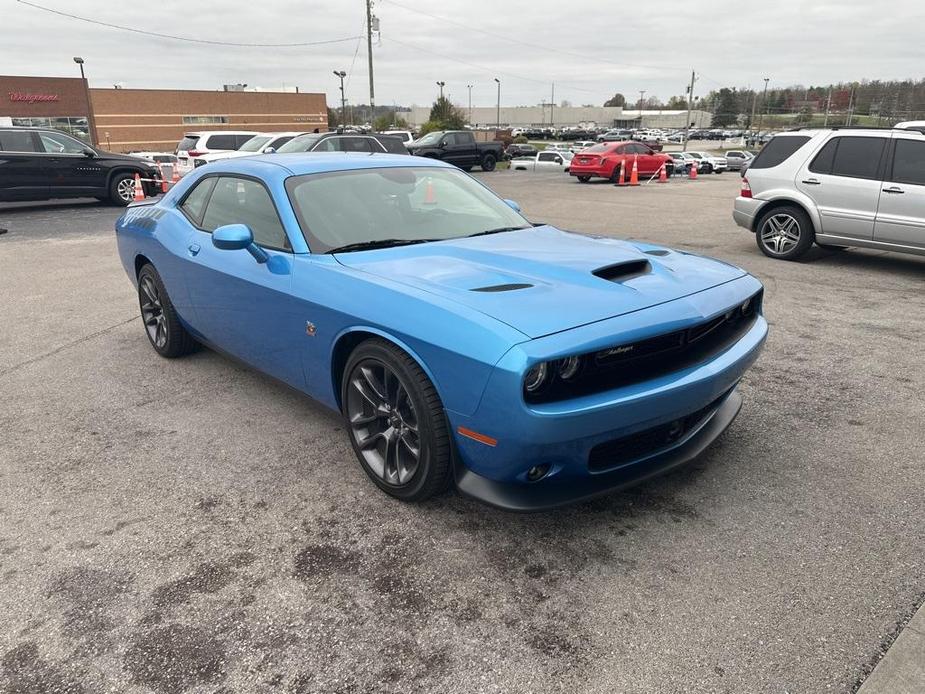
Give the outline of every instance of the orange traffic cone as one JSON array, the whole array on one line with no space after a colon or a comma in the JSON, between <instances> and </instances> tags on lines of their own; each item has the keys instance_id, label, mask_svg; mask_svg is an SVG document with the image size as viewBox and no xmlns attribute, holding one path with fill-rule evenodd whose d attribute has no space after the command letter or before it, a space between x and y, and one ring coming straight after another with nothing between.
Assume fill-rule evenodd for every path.
<instances>
[{"instance_id":1,"label":"orange traffic cone","mask_svg":"<svg viewBox=\"0 0 925 694\"><path fill-rule=\"evenodd\" d=\"M625 186L626 184L624 172L625 172L625 160L622 160L619 164L620 169L618 179L616 186Z\"/></svg>"},{"instance_id":2,"label":"orange traffic cone","mask_svg":"<svg viewBox=\"0 0 925 694\"><path fill-rule=\"evenodd\" d=\"M436 198L434 192L432 183L430 179L428 178L426 186L424 204L430 204L428 205L436 204Z\"/></svg>"},{"instance_id":3,"label":"orange traffic cone","mask_svg":"<svg viewBox=\"0 0 925 694\"><path fill-rule=\"evenodd\" d=\"M692 162L689 173L689 179L694 181L697 177L697 164L696 162Z\"/></svg>"},{"instance_id":4,"label":"orange traffic cone","mask_svg":"<svg viewBox=\"0 0 925 694\"><path fill-rule=\"evenodd\" d=\"M180 179L179 170L179 165L177 161L172 164L172 169L171 188L178 183Z\"/></svg>"},{"instance_id":5,"label":"orange traffic cone","mask_svg":"<svg viewBox=\"0 0 925 694\"><path fill-rule=\"evenodd\" d=\"M638 175L638 155L634 155L633 165L631 171L629 185L632 186L639 186Z\"/></svg>"},{"instance_id":6,"label":"orange traffic cone","mask_svg":"<svg viewBox=\"0 0 925 694\"><path fill-rule=\"evenodd\" d=\"M161 180L161 193L164 194L168 191L168 182L164 172L163 165L159 163L158 170L160 174Z\"/></svg>"},{"instance_id":7,"label":"orange traffic cone","mask_svg":"<svg viewBox=\"0 0 925 694\"><path fill-rule=\"evenodd\" d=\"M140 175L136 172L134 183L134 202L145 201L145 194L141 182Z\"/></svg>"},{"instance_id":8,"label":"orange traffic cone","mask_svg":"<svg viewBox=\"0 0 925 694\"><path fill-rule=\"evenodd\" d=\"M661 183L666 183L668 179L667 180L667 176L666 167L664 162L659 169L659 173L658 182Z\"/></svg>"}]
</instances>

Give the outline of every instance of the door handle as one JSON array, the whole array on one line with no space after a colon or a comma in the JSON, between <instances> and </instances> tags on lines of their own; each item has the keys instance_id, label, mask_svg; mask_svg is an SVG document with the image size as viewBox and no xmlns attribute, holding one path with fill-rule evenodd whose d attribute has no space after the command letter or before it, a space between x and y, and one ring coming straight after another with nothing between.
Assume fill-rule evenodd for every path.
<instances>
[{"instance_id":1,"label":"door handle","mask_svg":"<svg viewBox=\"0 0 925 694\"><path fill-rule=\"evenodd\" d=\"M887 188L883 188L882 191L886 193L895 194L903 194L904 192L903 190L899 188L894 186L894 187Z\"/></svg>"},{"instance_id":2,"label":"door handle","mask_svg":"<svg viewBox=\"0 0 925 694\"><path fill-rule=\"evenodd\" d=\"M804 184L811 185L820 185L821 182L818 179L812 178L808 179L807 179L800 181Z\"/></svg>"},{"instance_id":3,"label":"door handle","mask_svg":"<svg viewBox=\"0 0 925 694\"><path fill-rule=\"evenodd\" d=\"M201 249L200 244L193 243L188 246L188 250L191 256L196 256Z\"/></svg>"}]
</instances>

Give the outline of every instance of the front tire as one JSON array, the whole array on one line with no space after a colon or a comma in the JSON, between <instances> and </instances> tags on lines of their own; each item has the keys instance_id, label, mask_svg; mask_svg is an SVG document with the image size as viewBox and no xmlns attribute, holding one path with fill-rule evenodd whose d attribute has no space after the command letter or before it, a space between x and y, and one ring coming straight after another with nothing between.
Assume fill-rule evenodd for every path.
<instances>
[{"instance_id":1,"label":"front tire","mask_svg":"<svg viewBox=\"0 0 925 694\"><path fill-rule=\"evenodd\" d=\"M450 436L443 406L433 385L421 368L410 356L387 341L376 338L361 343L350 356L345 368L341 386L341 402L352 446L363 470L380 489L391 496L406 502L422 501L447 489L452 479Z\"/></svg>"},{"instance_id":2,"label":"front tire","mask_svg":"<svg viewBox=\"0 0 925 694\"><path fill-rule=\"evenodd\" d=\"M762 216L757 226L756 242L760 250L770 258L792 261L804 255L814 242L814 232L811 221L806 213L798 207L786 206L771 210Z\"/></svg>"},{"instance_id":3,"label":"front tire","mask_svg":"<svg viewBox=\"0 0 925 694\"><path fill-rule=\"evenodd\" d=\"M110 182L109 191L109 199L112 204L118 206L125 206L134 201L134 174L126 172L115 174Z\"/></svg>"},{"instance_id":4,"label":"front tire","mask_svg":"<svg viewBox=\"0 0 925 694\"><path fill-rule=\"evenodd\" d=\"M182 325L158 273L151 264L146 264L140 269L138 277L138 292L141 315L147 336L154 350L161 356L167 358L176 358L191 352L195 347L195 341Z\"/></svg>"},{"instance_id":5,"label":"front tire","mask_svg":"<svg viewBox=\"0 0 925 694\"><path fill-rule=\"evenodd\" d=\"M591 177L592 176L584 175L578 175L576 177L579 183L586 183L590 181Z\"/></svg>"},{"instance_id":6,"label":"front tire","mask_svg":"<svg viewBox=\"0 0 925 694\"><path fill-rule=\"evenodd\" d=\"M496 159L494 155L489 153L484 156L481 162L481 167L483 171L489 172L494 170L496 165Z\"/></svg>"}]
</instances>

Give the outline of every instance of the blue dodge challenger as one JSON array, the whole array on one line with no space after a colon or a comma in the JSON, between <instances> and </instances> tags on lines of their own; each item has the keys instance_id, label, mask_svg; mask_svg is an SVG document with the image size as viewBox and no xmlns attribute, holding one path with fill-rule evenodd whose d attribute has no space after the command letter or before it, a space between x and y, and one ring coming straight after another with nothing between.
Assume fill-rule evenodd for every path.
<instances>
[{"instance_id":1,"label":"blue dodge challenger","mask_svg":"<svg viewBox=\"0 0 925 694\"><path fill-rule=\"evenodd\" d=\"M729 426L742 405L736 386L758 355L766 337L761 283L741 269L722 262L649 244L582 235L526 221L515 202L503 200L465 172L439 161L392 154L274 154L220 161L193 171L159 201L130 207L116 225L120 259L137 290L144 327L153 349L164 358L180 357L203 342L294 387L343 414L355 453L365 473L386 493L406 501L421 501L455 484L461 492L501 508L526 511L549 508L636 483L695 458Z\"/></svg>"}]
</instances>

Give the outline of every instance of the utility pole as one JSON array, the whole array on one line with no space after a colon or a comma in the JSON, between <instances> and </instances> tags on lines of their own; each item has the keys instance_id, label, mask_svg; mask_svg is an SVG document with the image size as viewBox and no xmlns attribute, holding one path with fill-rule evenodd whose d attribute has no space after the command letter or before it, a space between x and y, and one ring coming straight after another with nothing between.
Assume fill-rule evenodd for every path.
<instances>
[{"instance_id":1,"label":"utility pole","mask_svg":"<svg viewBox=\"0 0 925 694\"><path fill-rule=\"evenodd\" d=\"M832 87L830 86L828 90L826 105L824 121L823 128L827 127L828 118L830 109L832 92Z\"/></svg>"},{"instance_id":2,"label":"utility pole","mask_svg":"<svg viewBox=\"0 0 925 694\"><path fill-rule=\"evenodd\" d=\"M765 110L759 113L759 121L758 134L760 135L764 112L767 110L767 94L769 78L765 77L767 78L763 78L765 84L764 88L763 99L763 109Z\"/></svg>"},{"instance_id":3,"label":"utility pole","mask_svg":"<svg viewBox=\"0 0 925 694\"><path fill-rule=\"evenodd\" d=\"M499 78L494 78L494 80L497 84L497 94L496 117L496 129L500 129L500 110L501 88L501 82Z\"/></svg>"},{"instance_id":4,"label":"utility pole","mask_svg":"<svg viewBox=\"0 0 925 694\"><path fill-rule=\"evenodd\" d=\"M346 109L345 102L344 79L348 74L344 71L338 71L336 70L332 72L340 79L341 105L341 127L342 129L346 122Z\"/></svg>"},{"instance_id":5,"label":"utility pole","mask_svg":"<svg viewBox=\"0 0 925 694\"><path fill-rule=\"evenodd\" d=\"M696 80L696 76L695 71L692 70L691 80L690 84L687 88L688 96L688 102L687 117L685 127L684 141L682 144L682 151L685 151L688 144L691 121L691 115L694 96L693 97L694 84Z\"/></svg>"},{"instance_id":6,"label":"utility pole","mask_svg":"<svg viewBox=\"0 0 925 694\"><path fill-rule=\"evenodd\" d=\"M550 115L550 127L554 129L554 119L555 97L555 84L553 81L552 86L551 98Z\"/></svg>"},{"instance_id":7,"label":"utility pole","mask_svg":"<svg viewBox=\"0 0 925 694\"><path fill-rule=\"evenodd\" d=\"M368 60L369 82L371 119L375 119L374 73L373 68L372 37L373 16L372 13L372 0L366 0L367 22L367 38Z\"/></svg>"},{"instance_id":8,"label":"utility pole","mask_svg":"<svg viewBox=\"0 0 925 694\"><path fill-rule=\"evenodd\" d=\"M847 126L851 125L852 114L854 98L854 88L852 85L849 97L849 102L845 124Z\"/></svg>"}]
</instances>

